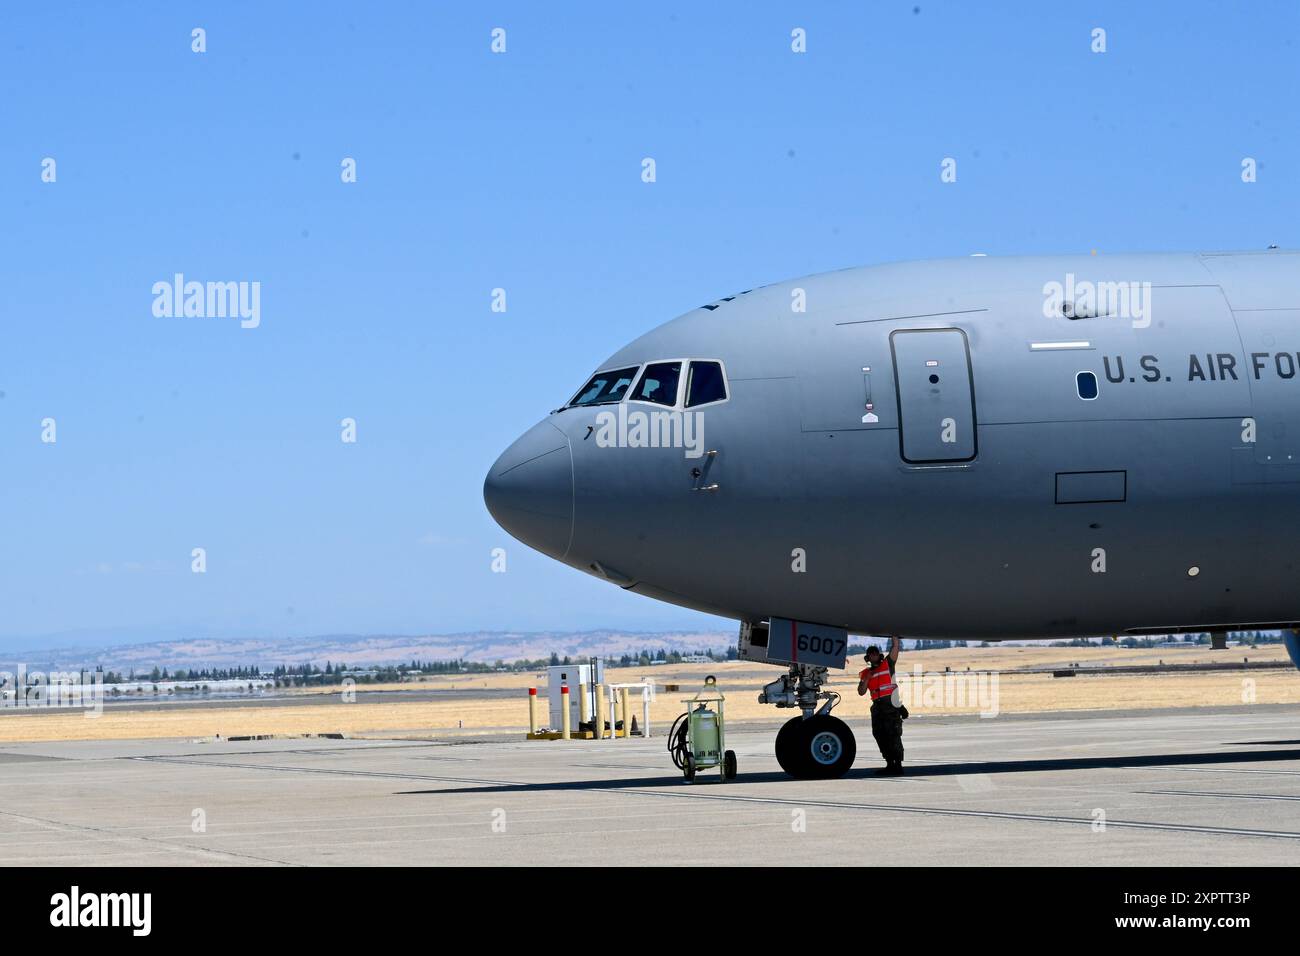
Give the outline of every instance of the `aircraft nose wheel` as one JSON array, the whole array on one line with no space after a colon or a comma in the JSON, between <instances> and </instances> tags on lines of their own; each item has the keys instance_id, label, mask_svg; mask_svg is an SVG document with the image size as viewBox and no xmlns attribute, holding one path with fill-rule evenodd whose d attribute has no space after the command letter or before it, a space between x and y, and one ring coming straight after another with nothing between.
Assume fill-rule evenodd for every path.
<instances>
[{"instance_id":1,"label":"aircraft nose wheel","mask_svg":"<svg viewBox=\"0 0 1300 956\"><path fill-rule=\"evenodd\" d=\"M856 740L848 725L828 713L807 718L795 717L783 725L776 738L776 754L779 765L791 776L800 779L826 779L842 777L851 767L856 757Z\"/></svg>"}]
</instances>

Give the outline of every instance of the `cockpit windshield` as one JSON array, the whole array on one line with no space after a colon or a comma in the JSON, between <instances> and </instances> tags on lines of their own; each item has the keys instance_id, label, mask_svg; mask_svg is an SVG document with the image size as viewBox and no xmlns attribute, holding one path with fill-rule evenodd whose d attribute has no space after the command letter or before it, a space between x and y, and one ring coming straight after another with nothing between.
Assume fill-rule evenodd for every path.
<instances>
[{"instance_id":1,"label":"cockpit windshield","mask_svg":"<svg viewBox=\"0 0 1300 956\"><path fill-rule=\"evenodd\" d=\"M670 406L676 405L677 400L678 386L683 362L661 362L648 365L635 390L630 399L635 400Z\"/></svg>"},{"instance_id":2,"label":"cockpit windshield","mask_svg":"<svg viewBox=\"0 0 1300 956\"><path fill-rule=\"evenodd\" d=\"M569 403L570 407L617 403L622 399L635 378L639 367L634 367L598 372L589 381L575 396Z\"/></svg>"}]
</instances>

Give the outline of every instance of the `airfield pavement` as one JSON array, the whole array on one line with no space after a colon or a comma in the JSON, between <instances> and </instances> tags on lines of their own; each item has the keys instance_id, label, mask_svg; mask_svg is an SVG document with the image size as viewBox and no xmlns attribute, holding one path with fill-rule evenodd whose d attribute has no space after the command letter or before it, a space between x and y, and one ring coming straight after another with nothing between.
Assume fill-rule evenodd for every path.
<instances>
[{"instance_id":1,"label":"airfield pavement","mask_svg":"<svg viewBox=\"0 0 1300 956\"><path fill-rule=\"evenodd\" d=\"M0 856L12 865L595 864L840 864L1293 865L1300 861L1300 705L1288 703L1164 710L914 718L906 724L908 776L891 779L871 775L879 761L865 718L851 715L860 751L850 775L833 781L791 781L779 770L771 749L776 724L746 724L728 734L728 746L738 753L740 778L724 784L711 772L686 785L670 762L663 736L614 741L524 741L517 736L458 740L158 740L19 742L0 744Z\"/></svg>"}]
</instances>

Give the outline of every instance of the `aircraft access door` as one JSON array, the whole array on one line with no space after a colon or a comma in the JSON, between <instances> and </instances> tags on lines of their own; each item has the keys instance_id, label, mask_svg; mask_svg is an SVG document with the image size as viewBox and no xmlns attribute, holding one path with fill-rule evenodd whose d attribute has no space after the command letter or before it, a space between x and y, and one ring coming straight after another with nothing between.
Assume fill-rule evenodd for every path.
<instances>
[{"instance_id":1,"label":"aircraft access door","mask_svg":"<svg viewBox=\"0 0 1300 956\"><path fill-rule=\"evenodd\" d=\"M901 459L910 464L956 463L974 460L977 453L977 441L974 390L967 337L960 329L895 330L890 337L898 402Z\"/></svg>"},{"instance_id":2,"label":"aircraft access door","mask_svg":"<svg viewBox=\"0 0 1300 956\"><path fill-rule=\"evenodd\" d=\"M1300 430L1297 426L1296 383L1300 370L1295 351L1281 351L1289 346L1294 349L1295 330L1300 319L1300 309L1273 309L1243 310L1235 312L1235 319L1245 351L1245 367L1242 377L1249 381L1255 423L1254 456L1257 464L1273 466L1300 466ZM1289 474L1284 480L1296 480L1297 474Z\"/></svg>"}]
</instances>

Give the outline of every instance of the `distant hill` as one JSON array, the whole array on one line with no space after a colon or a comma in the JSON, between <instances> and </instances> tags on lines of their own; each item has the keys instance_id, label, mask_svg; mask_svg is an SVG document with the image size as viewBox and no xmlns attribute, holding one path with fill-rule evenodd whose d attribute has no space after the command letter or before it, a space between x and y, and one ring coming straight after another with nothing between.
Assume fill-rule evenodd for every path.
<instances>
[{"instance_id":1,"label":"distant hill","mask_svg":"<svg viewBox=\"0 0 1300 956\"><path fill-rule=\"evenodd\" d=\"M359 665L459 659L486 663L550 657L553 652L561 657L614 656L659 648L696 651L723 650L735 644L735 632L705 631L638 632L595 630L578 632L479 632L436 635L332 635L288 639L176 640L105 647L73 647L0 655L0 668L24 662L29 669L72 669L100 667L117 671L147 671L155 667L194 669L254 665L267 668L282 664L323 664L328 661Z\"/></svg>"}]
</instances>

